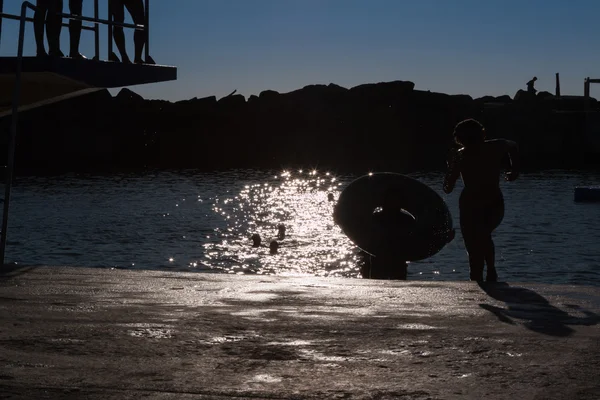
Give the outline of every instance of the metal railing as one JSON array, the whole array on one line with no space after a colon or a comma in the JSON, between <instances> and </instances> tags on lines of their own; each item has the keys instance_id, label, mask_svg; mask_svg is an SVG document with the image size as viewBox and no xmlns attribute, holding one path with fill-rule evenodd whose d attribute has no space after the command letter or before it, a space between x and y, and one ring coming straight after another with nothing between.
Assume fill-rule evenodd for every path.
<instances>
[{"instance_id":1,"label":"metal railing","mask_svg":"<svg viewBox=\"0 0 600 400\"><path fill-rule=\"evenodd\" d=\"M22 64L24 46L25 26L25 22L33 22L32 18L27 17L27 9L35 11L39 8L28 1L24 1L21 6L21 11L19 16L3 13L3 5L4 1L0 0L0 41L2 34L2 22L3 18L20 20L19 29L18 45L15 75L15 83L12 102L12 110L6 174L5 179L5 191L3 217L0 240L0 266L4 266L7 237L8 219L11 190L14 172L14 158L16 146L16 137L17 129L18 111L21 94L21 86ZM100 61L99 48L99 24L104 24L108 26L109 34L109 56L112 51L112 27L117 26L139 30L145 30L146 41L145 46L145 55L147 60L149 56L149 0L145 0L145 25L141 25L121 23L114 22L110 12L107 20L98 18L98 0L94 0L94 18L61 13L58 15L69 19L90 22L94 22L94 27L82 26L82 30L92 30L95 34L95 45L96 59ZM63 23L62 26L69 25Z\"/></svg>"},{"instance_id":2,"label":"metal railing","mask_svg":"<svg viewBox=\"0 0 600 400\"><path fill-rule=\"evenodd\" d=\"M64 13L57 13L63 18L74 20L89 22L93 22L93 26L82 25L82 30L94 31L94 35L95 55L93 59L100 60L100 24L107 25L108 29L108 56L113 52L113 27L115 26L137 30L141 30L145 31L145 46L144 51L146 60L149 58L149 6L150 0L145 0L145 18L144 25L114 22L112 14L108 9L108 19L103 19L99 18L99 7L98 0L94 0L94 17L88 17ZM23 12L19 15L8 14L3 12L3 6L4 0L0 0L0 46L2 35L2 23L3 19L7 19L21 21L34 22L34 18L23 16ZM25 0L23 4L28 4L27 8L35 11L37 7ZM68 27L70 24L62 22L62 27Z\"/></svg>"}]
</instances>

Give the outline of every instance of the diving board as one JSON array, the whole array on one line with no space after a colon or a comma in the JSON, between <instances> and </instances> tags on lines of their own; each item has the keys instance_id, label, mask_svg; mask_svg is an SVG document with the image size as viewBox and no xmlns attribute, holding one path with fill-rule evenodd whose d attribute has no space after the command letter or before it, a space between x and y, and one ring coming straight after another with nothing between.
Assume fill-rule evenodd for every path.
<instances>
[{"instance_id":1,"label":"diving board","mask_svg":"<svg viewBox=\"0 0 600 400\"><path fill-rule=\"evenodd\" d=\"M23 111L103 89L171 81L177 80L177 68L172 66L145 64L127 64L110 61L100 61L89 59L83 59L48 57L23 57L21 61L21 89L19 105L19 111ZM0 57L0 118L12 114L12 105L18 62L18 57Z\"/></svg>"}]
</instances>

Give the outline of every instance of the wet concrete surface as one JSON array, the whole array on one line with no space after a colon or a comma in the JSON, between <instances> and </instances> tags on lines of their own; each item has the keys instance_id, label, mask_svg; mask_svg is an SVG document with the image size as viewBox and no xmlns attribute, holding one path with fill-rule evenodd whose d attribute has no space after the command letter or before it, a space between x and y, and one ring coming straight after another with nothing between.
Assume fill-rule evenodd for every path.
<instances>
[{"instance_id":1,"label":"wet concrete surface","mask_svg":"<svg viewBox=\"0 0 600 400\"><path fill-rule=\"evenodd\" d=\"M5 268L0 273L0 398L30 399L135 399L139 398L180 399L596 399L600 398L600 290L594 287L529 284L501 284L479 285L473 282L387 281L335 278L258 276L56 267Z\"/></svg>"}]
</instances>

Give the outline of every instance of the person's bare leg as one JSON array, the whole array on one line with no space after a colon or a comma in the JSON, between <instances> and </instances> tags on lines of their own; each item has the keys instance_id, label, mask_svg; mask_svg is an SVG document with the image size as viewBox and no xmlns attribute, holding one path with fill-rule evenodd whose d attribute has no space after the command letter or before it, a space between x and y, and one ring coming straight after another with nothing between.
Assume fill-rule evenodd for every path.
<instances>
[{"instance_id":1,"label":"person's bare leg","mask_svg":"<svg viewBox=\"0 0 600 400\"><path fill-rule=\"evenodd\" d=\"M483 281L484 258L482 254L477 252L469 253L470 278L471 281Z\"/></svg>"},{"instance_id":2,"label":"person's bare leg","mask_svg":"<svg viewBox=\"0 0 600 400\"><path fill-rule=\"evenodd\" d=\"M495 266L495 247L492 239L490 234L486 241L487 243L485 257L485 261L487 269L486 278L486 282L497 282L498 277L497 272Z\"/></svg>"},{"instance_id":3,"label":"person's bare leg","mask_svg":"<svg viewBox=\"0 0 600 400\"><path fill-rule=\"evenodd\" d=\"M138 25L145 25L145 12L143 2L142 0L128 0L125 4L127 9L131 16L134 23ZM142 55L144 46L146 43L146 35L145 31L139 30L134 31L134 40L135 52L134 63L140 64L144 62ZM153 64L155 63L151 58L145 62Z\"/></svg>"},{"instance_id":4,"label":"person's bare leg","mask_svg":"<svg viewBox=\"0 0 600 400\"><path fill-rule=\"evenodd\" d=\"M485 248L483 243L477 231L467 233L463 232L465 247L468 253L470 272L470 281L483 281L483 271L485 263Z\"/></svg>"},{"instance_id":5,"label":"person's bare leg","mask_svg":"<svg viewBox=\"0 0 600 400\"><path fill-rule=\"evenodd\" d=\"M125 37L124 32L122 27L113 26L113 38L116 46L118 50L121 55L121 59L123 63L131 63L126 51ZM113 17L113 21L119 23L124 23L124 5L119 1L110 0L110 9Z\"/></svg>"},{"instance_id":6,"label":"person's bare leg","mask_svg":"<svg viewBox=\"0 0 600 400\"><path fill-rule=\"evenodd\" d=\"M69 57L74 58L86 58L81 54L79 53L79 49L82 26L82 21L70 20L69 22L70 50ZM69 0L69 9L71 14L81 16L82 14L82 4L83 0Z\"/></svg>"},{"instance_id":7,"label":"person's bare leg","mask_svg":"<svg viewBox=\"0 0 600 400\"><path fill-rule=\"evenodd\" d=\"M60 49L60 36L62 28L62 16L56 14L58 13L62 13L63 9L63 0L50 0L49 8L46 19L46 32L49 48L48 55L55 57L64 57L64 55Z\"/></svg>"},{"instance_id":8,"label":"person's bare leg","mask_svg":"<svg viewBox=\"0 0 600 400\"><path fill-rule=\"evenodd\" d=\"M46 56L48 55L45 49L44 42L45 18L48 11L48 0L37 0L36 5L37 8L34 14L34 33L37 51L36 50L37 56Z\"/></svg>"}]
</instances>

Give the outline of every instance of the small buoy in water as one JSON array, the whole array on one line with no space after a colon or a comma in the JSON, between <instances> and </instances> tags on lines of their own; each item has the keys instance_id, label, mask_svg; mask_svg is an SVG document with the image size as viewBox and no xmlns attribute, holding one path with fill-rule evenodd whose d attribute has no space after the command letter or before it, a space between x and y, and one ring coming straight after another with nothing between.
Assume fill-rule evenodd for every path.
<instances>
[{"instance_id":1,"label":"small buoy in water","mask_svg":"<svg viewBox=\"0 0 600 400\"><path fill-rule=\"evenodd\" d=\"M587 187L575 187L574 192L574 202L600 202L600 186L589 186Z\"/></svg>"}]
</instances>

